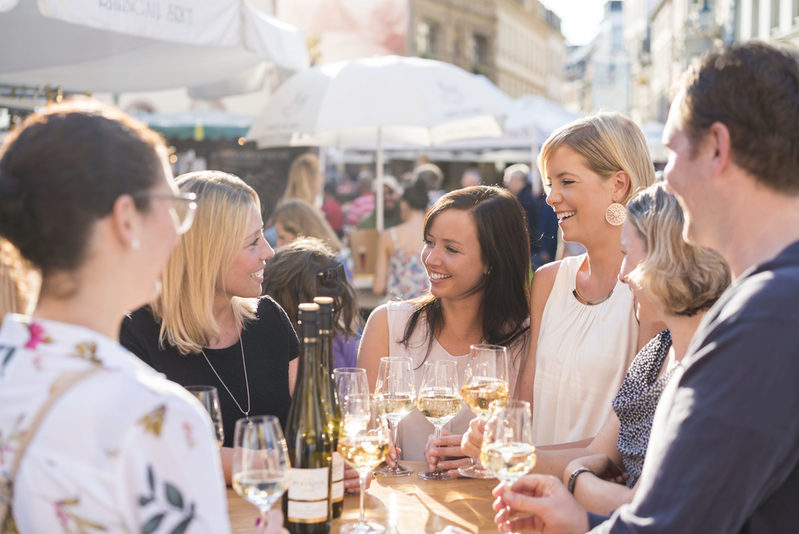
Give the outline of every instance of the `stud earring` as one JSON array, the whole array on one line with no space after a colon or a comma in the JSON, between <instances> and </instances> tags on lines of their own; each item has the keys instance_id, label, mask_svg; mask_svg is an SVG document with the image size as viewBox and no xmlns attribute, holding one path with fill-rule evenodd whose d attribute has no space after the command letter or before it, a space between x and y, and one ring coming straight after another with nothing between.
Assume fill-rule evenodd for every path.
<instances>
[{"instance_id":1,"label":"stud earring","mask_svg":"<svg viewBox=\"0 0 799 534\"><path fill-rule=\"evenodd\" d=\"M614 202L607 207L605 214L605 218L608 223L613 226L619 226L623 224L626 217L626 211L625 206L620 203Z\"/></svg>"}]
</instances>

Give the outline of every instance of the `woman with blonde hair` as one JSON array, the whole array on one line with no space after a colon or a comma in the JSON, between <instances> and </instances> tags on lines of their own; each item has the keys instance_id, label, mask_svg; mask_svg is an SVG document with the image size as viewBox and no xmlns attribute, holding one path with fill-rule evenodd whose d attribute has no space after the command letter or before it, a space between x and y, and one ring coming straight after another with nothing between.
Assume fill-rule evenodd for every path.
<instances>
[{"instance_id":1,"label":"woman with blonde hair","mask_svg":"<svg viewBox=\"0 0 799 534\"><path fill-rule=\"evenodd\" d=\"M27 314L35 302L40 282L38 274L34 268L22 257L17 249L7 240L0 238L0 325L6 314L11 313Z\"/></svg>"},{"instance_id":2,"label":"woman with blonde hair","mask_svg":"<svg viewBox=\"0 0 799 534\"><path fill-rule=\"evenodd\" d=\"M660 184L655 184L636 195L627 205L627 216L622 229L622 265L618 278L633 291L636 318L642 322L662 321L667 328L653 337L637 354L612 402L612 410L594 439L584 448L538 447L534 472L550 474L563 479L579 502L589 511L605 514L631 500L641 474L657 403L673 372L685 354L691 339L705 313L729 285L731 272L722 257L714 251L686 243L682 236L684 217L677 199ZM477 456L482 439L482 425L474 420L465 440L464 451ZM613 479L626 472L618 481Z\"/></svg>"},{"instance_id":3,"label":"woman with blonde hair","mask_svg":"<svg viewBox=\"0 0 799 534\"><path fill-rule=\"evenodd\" d=\"M631 197L654 182L654 169L644 137L639 127L628 118L618 113L598 113L566 125L551 135L542 148L538 162L549 204L555 211L564 240L577 242L585 246L587 253L548 264L536 270L531 289L531 344L522 379L522 398L533 401L534 438L537 445L571 442L592 438L599 430L608 412L611 400L637 350L657 332L659 325L637 322L634 313L632 292L617 278L622 261L621 234L626 204Z\"/></svg>"},{"instance_id":4,"label":"woman with blonde hair","mask_svg":"<svg viewBox=\"0 0 799 534\"><path fill-rule=\"evenodd\" d=\"M197 212L193 226L182 238L161 274L162 292L151 304L134 312L123 322L120 340L129 350L168 378L183 385L213 385L219 390L224 429L223 462L228 479L234 424L240 418L252 415L276 415L284 425L296 374L298 340L284 310L269 297L260 297L265 263L274 253L264 238L259 199L255 191L236 176L217 171L200 171L179 176L177 183L182 192L197 195Z\"/></svg>"},{"instance_id":5,"label":"woman with blonde hair","mask_svg":"<svg viewBox=\"0 0 799 534\"><path fill-rule=\"evenodd\" d=\"M323 182L323 177L321 173L319 159L314 153L304 153L295 159L292 163L289 170L289 176L285 191L281 202L285 202L292 199L299 199L304 201L313 206L320 204L320 194L322 190Z\"/></svg>"},{"instance_id":6,"label":"woman with blonde hair","mask_svg":"<svg viewBox=\"0 0 799 534\"><path fill-rule=\"evenodd\" d=\"M337 253L342 250L343 245L320 211L307 202L299 199L294 199L283 202L273 213L272 218L277 234L277 247L286 245L301 237L311 237L318 238Z\"/></svg>"}]
</instances>

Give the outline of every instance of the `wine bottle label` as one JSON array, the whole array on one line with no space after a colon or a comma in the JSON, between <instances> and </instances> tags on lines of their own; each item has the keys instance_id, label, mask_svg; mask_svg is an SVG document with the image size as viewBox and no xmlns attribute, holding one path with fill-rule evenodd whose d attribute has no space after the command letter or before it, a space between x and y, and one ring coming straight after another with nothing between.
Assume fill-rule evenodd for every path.
<instances>
[{"instance_id":1,"label":"wine bottle label","mask_svg":"<svg viewBox=\"0 0 799 534\"><path fill-rule=\"evenodd\" d=\"M308 523L328 520L328 499L329 467L308 469L298 468L292 468L290 472L290 483L288 491L288 504L287 513L289 522L295 522Z\"/></svg>"},{"instance_id":2,"label":"wine bottle label","mask_svg":"<svg viewBox=\"0 0 799 534\"><path fill-rule=\"evenodd\" d=\"M335 482L343 480L344 474L344 461L342 456L335 450L332 455L332 481Z\"/></svg>"}]
</instances>

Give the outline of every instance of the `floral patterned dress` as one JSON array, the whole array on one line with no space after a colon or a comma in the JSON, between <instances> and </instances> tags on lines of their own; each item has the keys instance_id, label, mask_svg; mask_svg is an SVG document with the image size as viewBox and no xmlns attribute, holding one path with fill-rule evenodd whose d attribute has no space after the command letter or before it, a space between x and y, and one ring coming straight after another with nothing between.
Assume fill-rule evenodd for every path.
<instances>
[{"instance_id":1,"label":"floral patterned dress","mask_svg":"<svg viewBox=\"0 0 799 534\"><path fill-rule=\"evenodd\" d=\"M395 231L392 227L389 232L394 243L394 252L389 261L386 291L390 300L409 300L424 295L427 291L429 286L427 273L423 265L419 254L412 253L399 246Z\"/></svg>"},{"instance_id":2,"label":"floral patterned dress","mask_svg":"<svg viewBox=\"0 0 799 534\"><path fill-rule=\"evenodd\" d=\"M169 382L111 340L87 328L61 323L7 314L0 330L0 475L7 477L20 443L20 439L51 392L52 384L64 373L82 371L93 365L103 369L70 389L53 404L28 447L15 479L12 506L13 520L19 532L76 533L117 532L168 533L226 533L230 532L221 466L210 420L190 394L174 383Z\"/></svg>"}]
</instances>

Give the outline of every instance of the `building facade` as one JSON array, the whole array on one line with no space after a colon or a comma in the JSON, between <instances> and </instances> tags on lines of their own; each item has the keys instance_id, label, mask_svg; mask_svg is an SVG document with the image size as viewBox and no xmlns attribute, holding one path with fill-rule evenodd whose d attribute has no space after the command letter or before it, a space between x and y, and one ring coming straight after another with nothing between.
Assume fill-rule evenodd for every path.
<instances>
[{"instance_id":1,"label":"building facade","mask_svg":"<svg viewBox=\"0 0 799 534\"><path fill-rule=\"evenodd\" d=\"M460 0L410 0L411 5L409 21L408 54L450 62L472 72L485 75L510 96L517 97L523 94L537 94L561 102L565 56L564 39L560 31L560 21L556 15L542 6L537 0L483 0L479 2Z\"/></svg>"}]
</instances>

